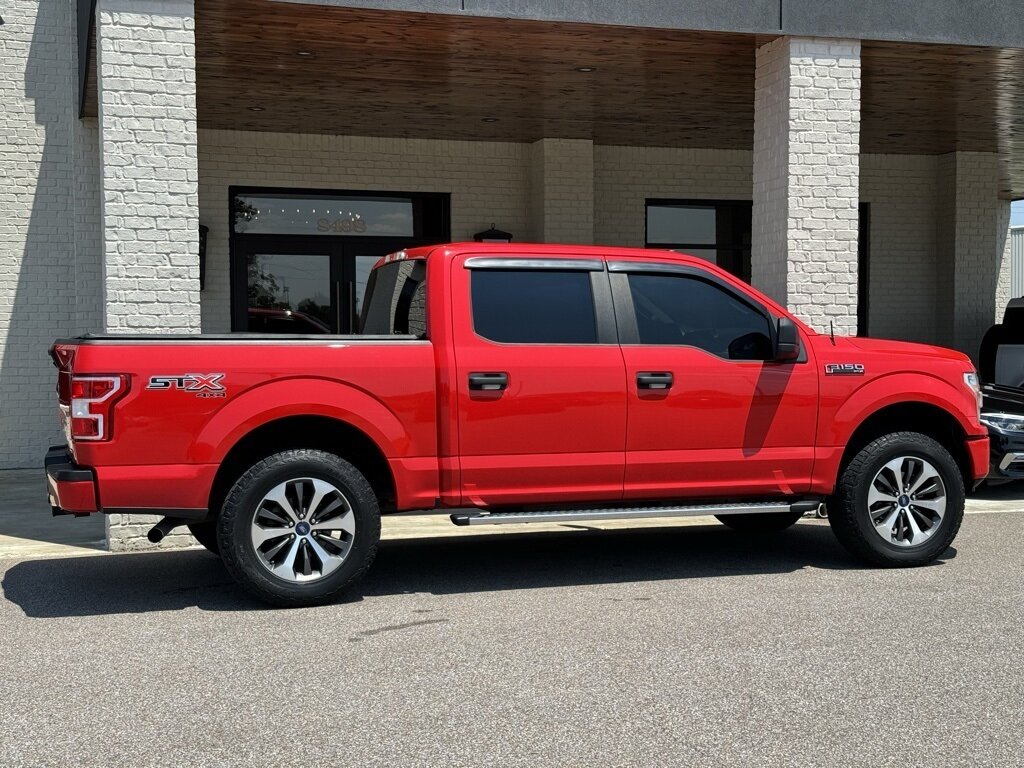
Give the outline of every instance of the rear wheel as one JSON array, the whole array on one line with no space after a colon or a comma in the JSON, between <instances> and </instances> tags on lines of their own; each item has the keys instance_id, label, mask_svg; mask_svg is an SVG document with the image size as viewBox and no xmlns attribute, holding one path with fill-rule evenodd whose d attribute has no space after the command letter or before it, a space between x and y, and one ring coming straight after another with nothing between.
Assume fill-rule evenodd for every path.
<instances>
[{"instance_id":1,"label":"rear wheel","mask_svg":"<svg viewBox=\"0 0 1024 768\"><path fill-rule=\"evenodd\" d=\"M784 530L792 526L803 516L803 512L781 512L775 513L716 515L717 519L723 524L740 532L759 533L772 533Z\"/></svg>"},{"instance_id":2,"label":"rear wheel","mask_svg":"<svg viewBox=\"0 0 1024 768\"><path fill-rule=\"evenodd\" d=\"M852 554L869 563L884 566L918 566L930 563L946 551L956 536L963 519L965 496L962 474L950 453L934 439L918 433L898 432L878 438L863 448L844 469L838 482L835 496L829 505L829 521L838 539Z\"/></svg>"},{"instance_id":3,"label":"rear wheel","mask_svg":"<svg viewBox=\"0 0 1024 768\"><path fill-rule=\"evenodd\" d=\"M379 506L371 485L354 466L332 453L301 449L282 452L261 461L239 478L228 495L216 528L221 555L230 574L243 588L268 603L283 606L319 605L332 601L361 578L373 561L380 536Z\"/></svg>"}]
</instances>

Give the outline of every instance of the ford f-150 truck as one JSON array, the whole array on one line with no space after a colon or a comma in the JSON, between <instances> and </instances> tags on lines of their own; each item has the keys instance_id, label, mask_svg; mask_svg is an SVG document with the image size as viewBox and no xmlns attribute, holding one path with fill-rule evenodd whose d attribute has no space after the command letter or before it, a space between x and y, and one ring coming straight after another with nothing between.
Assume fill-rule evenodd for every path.
<instances>
[{"instance_id":1,"label":"ford f-150 truck","mask_svg":"<svg viewBox=\"0 0 1024 768\"><path fill-rule=\"evenodd\" d=\"M979 384L970 360L959 352L923 345L818 334L769 298L704 260L664 251L590 247L472 243L419 248L386 256L373 268L357 335L89 336L55 342L59 406L68 445L51 449L45 463L54 513L146 513L163 516L150 533L155 542L175 526L186 525L241 585L272 604L305 605L330 601L365 573L378 546L381 514L446 508L458 525L598 520L711 514L740 531L780 531L823 502L838 540L858 558L880 566L925 565L946 551L961 525L966 490L987 475L989 450L986 428L979 421Z\"/></svg>"}]
</instances>

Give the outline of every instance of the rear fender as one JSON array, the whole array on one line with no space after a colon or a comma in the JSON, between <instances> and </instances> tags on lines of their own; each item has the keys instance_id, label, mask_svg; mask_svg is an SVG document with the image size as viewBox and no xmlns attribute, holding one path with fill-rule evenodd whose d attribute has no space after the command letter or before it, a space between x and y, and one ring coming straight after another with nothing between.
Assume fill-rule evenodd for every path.
<instances>
[{"instance_id":1,"label":"rear fender","mask_svg":"<svg viewBox=\"0 0 1024 768\"><path fill-rule=\"evenodd\" d=\"M405 455L412 442L412 438L397 416L380 401L360 389L336 381L304 377L269 382L247 390L232 399L208 421L194 442L191 451L192 460L198 463L219 464L238 441L253 430L273 421L294 416L321 416L342 421L358 429L368 436L388 459Z\"/></svg>"}]
</instances>

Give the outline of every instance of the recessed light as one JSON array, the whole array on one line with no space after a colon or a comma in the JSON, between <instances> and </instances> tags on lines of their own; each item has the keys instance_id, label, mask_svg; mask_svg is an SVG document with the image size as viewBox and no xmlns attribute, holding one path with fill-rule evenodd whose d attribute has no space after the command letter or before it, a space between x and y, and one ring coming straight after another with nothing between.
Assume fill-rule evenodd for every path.
<instances>
[{"instance_id":1,"label":"recessed light","mask_svg":"<svg viewBox=\"0 0 1024 768\"><path fill-rule=\"evenodd\" d=\"M896 132L887 134L888 138L900 138L905 136L905 134L901 132Z\"/></svg>"},{"instance_id":2,"label":"recessed light","mask_svg":"<svg viewBox=\"0 0 1024 768\"><path fill-rule=\"evenodd\" d=\"M594 72L597 68L593 66L581 66L575 68L575 71L583 73L587 73Z\"/></svg>"},{"instance_id":3,"label":"recessed light","mask_svg":"<svg viewBox=\"0 0 1024 768\"><path fill-rule=\"evenodd\" d=\"M481 121L487 123L493 123L498 122L498 118L492 117L485 117L481 119Z\"/></svg>"},{"instance_id":4,"label":"recessed light","mask_svg":"<svg viewBox=\"0 0 1024 768\"><path fill-rule=\"evenodd\" d=\"M265 108L261 106L251 106L247 108L247 110L253 112L261 112L265 111Z\"/></svg>"},{"instance_id":5,"label":"recessed light","mask_svg":"<svg viewBox=\"0 0 1024 768\"><path fill-rule=\"evenodd\" d=\"M313 52L304 50L296 51L296 55L302 57L311 57L315 54Z\"/></svg>"}]
</instances>

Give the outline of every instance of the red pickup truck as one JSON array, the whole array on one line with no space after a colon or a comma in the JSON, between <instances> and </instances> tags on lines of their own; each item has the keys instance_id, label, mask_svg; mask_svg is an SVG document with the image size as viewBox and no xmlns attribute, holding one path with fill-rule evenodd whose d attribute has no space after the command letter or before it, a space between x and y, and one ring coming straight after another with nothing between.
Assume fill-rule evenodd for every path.
<instances>
[{"instance_id":1,"label":"red pickup truck","mask_svg":"<svg viewBox=\"0 0 1024 768\"><path fill-rule=\"evenodd\" d=\"M175 526L186 525L244 587L270 603L305 606L330 600L364 574L377 551L382 513L447 508L458 525L594 520L712 514L734 529L779 531L825 501L838 540L860 559L882 566L926 564L947 550L961 524L966 490L987 474L989 445L979 414L978 380L969 358L958 352L922 345L817 334L767 297L706 261L670 252L616 248L472 243L421 248L384 257L371 273L361 319L362 335L86 336L54 343L60 410L68 442L46 456L49 495L55 513L148 513L164 517L149 534L155 542Z\"/></svg>"}]
</instances>

